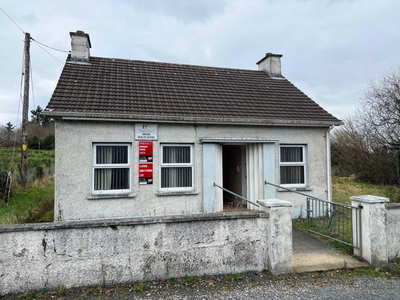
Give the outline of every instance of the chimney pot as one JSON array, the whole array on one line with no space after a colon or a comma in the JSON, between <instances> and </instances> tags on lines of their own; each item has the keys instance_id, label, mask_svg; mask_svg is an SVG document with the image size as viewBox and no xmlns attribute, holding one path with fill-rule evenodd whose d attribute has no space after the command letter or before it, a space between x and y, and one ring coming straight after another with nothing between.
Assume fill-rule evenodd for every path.
<instances>
[{"instance_id":1,"label":"chimney pot","mask_svg":"<svg viewBox=\"0 0 400 300\"><path fill-rule=\"evenodd\" d=\"M88 34L81 30L77 30L76 32L70 32L71 40L71 62L79 62L88 63L90 58L90 52L91 44L89 34Z\"/></svg>"},{"instance_id":2,"label":"chimney pot","mask_svg":"<svg viewBox=\"0 0 400 300\"><path fill-rule=\"evenodd\" d=\"M264 58L257 62L258 68L261 71L265 71L271 76L281 76L281 60L282 54L274 54L270 52L269 52L267 53L266 53Z\"/></svg>"}]
</instances>

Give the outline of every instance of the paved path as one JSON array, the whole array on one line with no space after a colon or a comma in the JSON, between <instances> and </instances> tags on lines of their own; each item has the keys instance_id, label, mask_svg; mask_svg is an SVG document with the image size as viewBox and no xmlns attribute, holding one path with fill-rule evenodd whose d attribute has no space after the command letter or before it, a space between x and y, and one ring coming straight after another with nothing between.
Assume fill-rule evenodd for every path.
<instances>
[{"instance_id":1,"label":"paved path","mask_svg":"<svg viewBox=\"0 0 400 300\"><path fill-rule=\"evenodd\" d=\"M365 267L369 265L362 262L349 255L345 254L325 244L319 240L305 233L294 227L293 228L293 269L294 273L310 272L336 269Z\"/></svg>"}]
</instances>

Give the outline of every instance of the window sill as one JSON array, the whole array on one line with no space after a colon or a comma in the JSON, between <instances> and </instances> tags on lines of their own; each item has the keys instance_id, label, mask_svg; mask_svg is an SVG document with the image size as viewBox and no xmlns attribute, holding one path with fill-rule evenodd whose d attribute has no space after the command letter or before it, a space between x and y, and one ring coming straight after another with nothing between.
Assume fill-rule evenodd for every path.
<instances>
[{"instance_id":1,"label":"window sill","mask_svg":"<svg viewBox=\"0 0 400 300\"><path fill-rule=\"evenodd\" d=\"M113 194L105 195L91 195L87 197L87 200L96 200L115 199L130 198L134 198L136 197L136 193L131 193L127 194L119 194L111 195Z\"/></svg>"},{"instance_id":2,"label":"window sill","mask_svg":"<svg viewBox=\"0 0 400 300\"><path fill-rule=\"evenodd\" d=\"M157 193L156 191L156 196L177 196L192 195L196 195L200 194L200 191L176 191L172 192L158 191Z\"/></svg>"},{"instance_id":3,"label":"window sill","mask_svg":"<svg viewBox=\"0 0 400 300\"><path fill-rule=\"evenodd\" d=\"M291 189L293 191L311 191L314 190L310 187L296 187L298 188L292 187L293 188L288 187L288 189ZM277 191L280 192L291 192L291 191L280 188L277 188Z\"/></svg>"}]
</instances>

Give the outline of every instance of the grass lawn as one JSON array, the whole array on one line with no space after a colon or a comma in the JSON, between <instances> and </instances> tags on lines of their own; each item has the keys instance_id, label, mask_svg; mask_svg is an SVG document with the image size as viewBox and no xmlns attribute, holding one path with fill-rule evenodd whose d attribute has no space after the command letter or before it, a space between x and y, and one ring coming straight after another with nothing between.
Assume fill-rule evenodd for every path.
<instances>
[{"instance_id":1,"label":"grass lawn","mask_svg":"<svg viewBox=\"0 0 400 300\"><path fill-rule=\"evenodd\" d=\"M33 169L39 166L43 167L48 166L50 161L51 165L54 166L55 156L55 150L37 150L29 149L28 156L28 169ZM0 170L8 170L11 164L12 159L13 149L11 148L0 148ZM18 165L20 162L20 156L21 152L19 148L15 148L15 154L13 164L16 171Z\"/></svg>"},{"instance_id":2,"label":"grass lawn","mask_svg":"<svg viewBox=\"0 0 400 300\"><path fill-rule=\"evenodd\" d=\"M400 189L395 187L374 185L370 184L357 182L349 178L333 177L332 180L332 201L345 204L351 204L351 201L349 199L350 196L363 195L372 195L385 197L389 198L391 202L400 202Z\"/></svg>"},{"instance_id":3,"label":"grass lawn","mask_svg":"<svg viewBox=\"0 0 400 300\"><path fill-rule=\"evenodd\" d=\"M54 177L48 177L30 184L26 187L22 187L14 184L13 195L10 199L7 207L4 202L0 202L0 225L9 224L31 223L40 222L53 222L54 184Z\"/></svg>"}]
</instances>

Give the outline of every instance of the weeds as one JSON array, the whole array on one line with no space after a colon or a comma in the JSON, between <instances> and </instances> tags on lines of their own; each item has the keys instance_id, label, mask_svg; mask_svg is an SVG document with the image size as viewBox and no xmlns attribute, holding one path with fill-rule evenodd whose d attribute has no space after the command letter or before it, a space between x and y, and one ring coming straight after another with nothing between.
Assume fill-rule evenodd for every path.
<instances>
[{"instance_id":1,"label":"weeds","mask_svg":"<svg viewBox=\"0 0 400 300\"><path fill-rule=\"evenodd\" d=\"M349 271L349 274L359 275L363 275L371 277L388 277L386 276L390 275L390 270L386 267L377 267L379 268L371 267L367 267L365 268L361 268L353 269Z\"/></svg>"},{"instance_id":2,"label":"weeds","mask_svg":"<svg viewBox=\"0 0 400 300\"><path fill-rule=\"evenodd\" d=\"M229 274L224 276L224 280L229 281L240 281L244 278L238 274Z\"/></svg>"},{"instance_id":3,"label":"weeds","mask_svg":"<svg viewBox=\"0 0 400 300\"><path fill-rule=\"evenodd\" d=\"M137 292L143 292L149 288L148 285L142 283L140 284L133 289Z\"/></svg>"},{"instance_id":4,"label":"weeds","mask_svg":"<svg viewBox=\"0 0 400 300\"><path fill-rule=\"evenodd\" d=\"M29 300L39 298L45 293L42 291L38 291L40 292L32 290L22 295L21 296L22 300L23 299Z\"/></svg>"},{"instance_id":5,"label":"weeds","mask_svg":"<svg viewBox=\"0 0 400 300\"><path fill-rule=\"evenodd\" d=\"M185 276L183 280L184 283L187 284L191 284L195 282L196 280L196 278L194 277L189 276Z\"/></svg>"},{"instance_id":6,"label":"weeds","mask_svg":"<svg viewBox=\"0 0 400 300\"><path fill-rule=\"evenodd\" d=\"M64 296L68 294L68 290L66 289L64 285L61 285L58 290L51 292L52 295Z\"/></svg>"}]
</instances>

